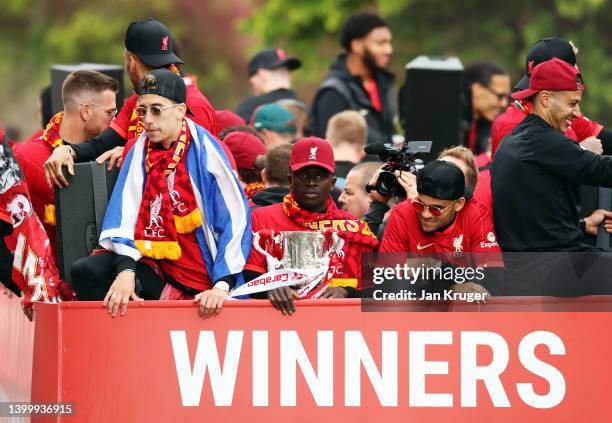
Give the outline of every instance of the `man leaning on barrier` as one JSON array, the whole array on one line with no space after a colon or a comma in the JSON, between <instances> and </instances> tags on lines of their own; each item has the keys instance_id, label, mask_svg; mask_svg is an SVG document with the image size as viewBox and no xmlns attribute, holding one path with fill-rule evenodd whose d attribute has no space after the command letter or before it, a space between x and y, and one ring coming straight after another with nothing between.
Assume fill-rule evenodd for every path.
<instances>
[{"instance_id":1,"label":"man leaning on barrier","mask_svg":"<svg viewBox=\"0 0 612 423\"><path fill-rule=\"evenodd\" d=\"M449 286L456 292L473 292L497 295L502 293L500 280L503 263L493 227L492 218L486 209L474 200L466 197L465 176L459 167L449 162L438 160L429 163L419 171L416 180L417 194L414 199L400 203L392 211L378 252L400 252L421 253L428 257L432 253L443 253L453 260L451 264L458 265L487 267L482 283L473 281ZM469 253L476 253L471 258Z\"/></svg>"},{"instance_id":2,"label":"man leaning on barrier","mask_svg":"<svg viewBox=\"0 0 612 423\"><path fill-rule=\"evenodd\" d=\"M186 89L182 78L167 69L159 69L146 74L140 86L137 109L145 125L144 133L126 147L127 153L103 221L100 243L106 250L75 262L72 268L72 284L80 300L103 300L110 313L115 316L120 306L124 315L129 299L158 299L178 299L193 299L198 302L201 317L218 314L231 288L242 281L241 273L249 253L251 242L249 208L245 197L222 149L207 131L186 117Z\"/></svg>"}]
</instances>

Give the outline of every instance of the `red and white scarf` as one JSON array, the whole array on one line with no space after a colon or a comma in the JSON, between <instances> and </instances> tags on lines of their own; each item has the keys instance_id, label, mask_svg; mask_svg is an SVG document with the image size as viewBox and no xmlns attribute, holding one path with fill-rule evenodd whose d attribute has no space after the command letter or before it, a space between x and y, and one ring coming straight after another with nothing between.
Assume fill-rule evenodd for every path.
<instances>
[{"instance_id":1,"label":"red and white scarf","mask_svg":"<svg viewBox=\"0 0 612 423\"><path fill-rule=\"evenodd\" d=\"M143 256L150 257L154 259L167 259L176 260L181 257L181 250L178 241L178 234L191 233L202 224L202 217L198 208L190 178L186 167L185 160L191 139L185 118L183 119L180 134L176 142L167 150L162 149L159 144L154 144L147 138L145 142L145 165L146 179L134 234L134 243Z\"/></svg>"}]
</instances>

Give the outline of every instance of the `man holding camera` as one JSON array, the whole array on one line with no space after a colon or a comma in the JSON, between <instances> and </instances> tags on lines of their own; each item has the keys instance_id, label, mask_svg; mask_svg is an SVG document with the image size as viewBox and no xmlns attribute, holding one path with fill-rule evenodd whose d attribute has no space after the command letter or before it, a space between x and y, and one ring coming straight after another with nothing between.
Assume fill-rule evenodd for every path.
<instances>
[{"instance_id":1,"label":"man holding camera","mask_svg":"<svg viewBox=\"0 0 612 423\"><path fill-rule=\"evenodd\" d=\"M337 208L330 195L336 179L334 175L335 164L332 148L328 141L313 136L298 141L294 146L289 163L291 172L289 176L290 192L281 203L259 208L252 212L252 228L254 232L262 230L283 231L321 231L332 230L337 231L340 241L335 254L341 259L340 263L331 270L334 274L330 285L322 296L326 298L358 297L361 257L361 252L371 252L378 244L378 240L366 224L345 211ZM298 298L296 291L289 287L281 287L268 292L267 296L275 307L284 314L291 315L295 310L294 299ZM251 280L267 271L266 258L253 248L245 268L246 279Z\"/></svg>"},{"instance_id":2,"label":"man holding camera","mask_svg":"<svg viewBox=\"0 0 612 423\"><path fill-rule=\"evenodd\" d=\"M481 253L474 256L474 264L497 268L502 267L491 216L485 209L472 199L466 199L465 176L458 166L442 160L436 160L429 163L419 171L416 178L417 194L414 199L405 201L396 206L392 211L383 236L379 252L448 253L461 258L466 253ZM496 284L484 286L474 282L467 282L453 287L457 292L501 293L500 287Z\"/></svg>"}]
</instances>

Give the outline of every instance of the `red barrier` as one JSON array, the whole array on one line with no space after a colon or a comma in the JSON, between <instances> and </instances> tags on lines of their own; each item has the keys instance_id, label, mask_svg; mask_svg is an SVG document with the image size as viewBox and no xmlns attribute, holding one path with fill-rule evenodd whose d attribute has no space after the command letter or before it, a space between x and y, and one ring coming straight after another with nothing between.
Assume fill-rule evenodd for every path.
<instances>
[{"instance_id":1,"label":"red barrier","mask_svg":"<svg viewBox=\"0 0 612 423\"><path fill-rule=\"evenodd\" d=\"M98 303L37 304L36 309L36 332L32 388L32 402L73 402L76 415L57 419L63 422L144 422L195 421L233 422L248 419L271 422L349 421L354 422L438 421L553 422L610 422L612 382L607 369L612 350L608 336L612 322L612 314L597 312L503 312L498 310L550 310L568 306L577 310L611 308L611 297L570 299L497 299L487 306L461 305L464 310L482 310L490 313L362 312L359 300L318 300L301 302L294 317L283 316L265 301L228 301L219 317L201 320L192 304L179 301L132 303L125 317L110 318Z\"/></svg>"},{"instance_id":2,"label":"red barrier","mask_svg":"<svg viewBox=\"0 0 612 423\"><path fill-rule=\"evenodd\" d=\"M34 323L29 321L21 309L19 298L14 296L10 298L6 295L0 293L0 402L19 401L30 401L30 397L32 374L32 363L34 336ZM0 291L5 291L0 284Z\"/></svg>"}]
</instances>

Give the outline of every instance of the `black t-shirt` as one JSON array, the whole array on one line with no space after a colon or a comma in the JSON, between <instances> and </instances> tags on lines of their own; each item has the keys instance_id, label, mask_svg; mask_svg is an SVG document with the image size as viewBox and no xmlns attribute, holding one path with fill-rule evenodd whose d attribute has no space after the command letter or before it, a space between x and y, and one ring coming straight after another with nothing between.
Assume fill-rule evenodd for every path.
<instances>
[{"instance_id":1,"label":"black t-shirt","mask_svg":"<svg viewBox=\"0 0 612 423\"><path fill-rule=\"evenodd\" d=\"M494 223L499 243L503 251L587 251L593 248L583 243L583 234L578 225L578 189L581 184L612 187L612 159L596 155L581 148L578 144L550 126L538 116L530 114L504 139L496 153L492 164L491 181Z\"/></svg>"},{"instance_id":2,"label":"black t-shirt","mask_svg":"<svg viewBox=\"0 0 612 423\"><path fill-rule=\"evenodd\" d=\"M278 89L268 93L256 96L251 96L244 99L238 106L235 112L240 116L241 116L248 124L254 111L258 106L286 99L299 100L294 92L288 89Z\"/></svg>"}]
</instances>

